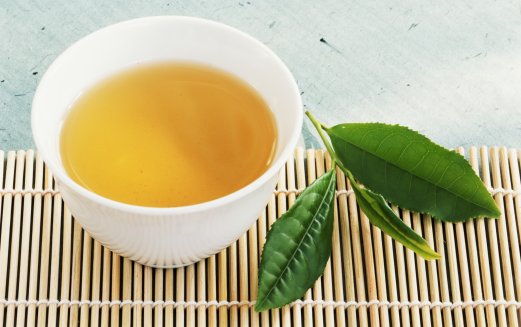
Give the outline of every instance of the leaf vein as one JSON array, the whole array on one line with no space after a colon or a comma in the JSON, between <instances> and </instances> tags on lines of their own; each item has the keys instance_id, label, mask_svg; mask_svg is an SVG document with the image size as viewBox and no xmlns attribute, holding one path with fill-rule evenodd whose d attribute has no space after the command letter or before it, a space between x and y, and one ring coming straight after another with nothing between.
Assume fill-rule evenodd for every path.
<instances>
[{"instance_id":1,"label":"leaf vein","mask_svg":"<svg viewBox=\"0 0 521 327\"><path fill-rule=\"evenodd\" d=\"M465 198L458 194L446 189L438 184L441 179L440 179L435 183L415 174L411 172L409 173L413 174L417 179L430 183L434 184L434 185L458 198L469 202L478 207L483 209L488 210L488 208L470 199ZM369 153L370 154L376 157L381 160L386 161L388 161L386 159L381 157L376 154L369 151L359 146L340 137L337 138L342 142L343 142L347 143L356 148L360 150L365 154ZM408 172L404 169L392 163L389 164L403 171L404 171ZM448 169L448 168L452 163L449 164L446 169Z\"/></svg>"},{"instance_id":2,"label":"leaf vein","mask_svg":"<svg viewBox=\"0 0 521 327\"><path fill-rule=\"evenodd\" d=\"M320 210L323 206L326 200L330 197L331 193L331 186L335 178L331 178L326 189L328 190L324 196L323 196L316 212L313 216L311 222L302 236L297 247L296 247L281 273L280 274L267 292L264 298L262 303L268 302L269 297L281 280L285 274L299 249L314 223L318 216L320 216Z\"/></svg>"}]
</instances>

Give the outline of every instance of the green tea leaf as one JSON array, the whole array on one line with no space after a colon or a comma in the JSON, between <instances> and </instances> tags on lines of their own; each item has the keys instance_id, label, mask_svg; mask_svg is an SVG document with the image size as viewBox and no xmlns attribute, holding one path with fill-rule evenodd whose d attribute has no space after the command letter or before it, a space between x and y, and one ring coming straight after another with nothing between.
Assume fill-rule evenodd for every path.
<instances>
[{"instance_id":1,"label":"green tea leaf","mask_svg":"<svg viewBox=\"0 0 521 327\"><path fill-rule=\"evenodd\" d=\"M440 258L440 255L431 248L425 239L424 239L403 222L387 204L383 197L359 186L354 179L350 177L350 181L354 191L356 198L358 204L369 220L372 224L378 227L394 239L415 252L422 257L427 260Z\"/></svg>"},{"instance_id":2,"label":"green tea leaf","mask_svg":"<svg viewBox=\"0 0 521 327\"><path fill-rule=\"evenodd\" d=\"M333 214L332 206L335 195L336 176L334 170L330 170L305 189L288 211L273 224L266 241L259 270L259 287L255 310L259 311L282 306L302 297L315 281L323 272L331 252L332 242Z\"/></svg>"},{"instance_id":3,"label":"green tea leaf","mask_svg":"<svg viewBox=\"0 0 521 327\"><path fill-rule=\"evenodd\" d=\"M336 155L343 165L364 185L398 206L418 212L426 212L439 219L449 221L461 221L474 217L498 217L500 212L491 196L469 164L463 157L434 143L424 136L405 127L378 123L355 123L337 125L326 130L330 138Z\"/></svg>"}]
</instances>

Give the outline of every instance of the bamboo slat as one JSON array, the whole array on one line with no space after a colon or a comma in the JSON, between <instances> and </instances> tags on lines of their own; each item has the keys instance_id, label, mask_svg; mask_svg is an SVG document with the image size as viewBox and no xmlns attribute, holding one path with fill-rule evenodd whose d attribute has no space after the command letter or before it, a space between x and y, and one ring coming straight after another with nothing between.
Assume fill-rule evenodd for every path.
<instances>
[{"instance_id":1,"label":"bamboo slat","mask_svg":"<svg viewBox=\"0 0 521 327\"><path fill-rule=\"evenodd\" d=\"M332 168L331 158L324 151L298 148L280 173L277 187L257 222L230 247L211 257L190 266L176 269L162 269L146 267L112 253L88 235L74 219L55 187L52 176L39 155L32 150L0 152L0 326L250 326L519 326L521 318L521 151L502 147L471 147L467 152L458 148L459 153L467 155L472 166L492 193L503 215L497 220L478 219L460 223L445 223L429 216L393 208L407 224L424 237L443 257L436 261L425 261L371 225L358 206L350 185L343 173L337 169L337 192L335 200L332 254L323 274L302 299L282 308L259 313L254 310L257 287L258 268L266 235L271 225L288 210L304 187Z\"/></svg>"}]
</instances>

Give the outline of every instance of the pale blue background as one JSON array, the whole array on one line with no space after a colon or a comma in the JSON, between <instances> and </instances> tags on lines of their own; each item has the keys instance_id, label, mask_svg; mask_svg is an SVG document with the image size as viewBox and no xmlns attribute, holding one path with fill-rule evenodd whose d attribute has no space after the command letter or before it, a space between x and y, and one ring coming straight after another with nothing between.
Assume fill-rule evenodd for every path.
<instances>
[{"instance_id":1,"label":"pale blue background","mask_svg":"<svg viewBox=\"0 0 521 327\"><path fill-rule=\"evenodd\" d=\"M60 0L34 1L0 0L0 150L33 148L30 127L30 105L37 83L53 59L75 40L105 25L132 18L151 15L192 15L220 21L245 31L268 45L285 61L297 80L306 105L326 124L348 121L380 121L407 125L426 134L437 142L449 147L476 145L502 145L521 148L521 11L520 1L464 1L440 0L435 2L390 0L380 1L259 1L255 0L221 1L74 1ZM310 124L306 122L304 132L307 145L317 145L310 131Z\"/></svg>"}]
</instances>

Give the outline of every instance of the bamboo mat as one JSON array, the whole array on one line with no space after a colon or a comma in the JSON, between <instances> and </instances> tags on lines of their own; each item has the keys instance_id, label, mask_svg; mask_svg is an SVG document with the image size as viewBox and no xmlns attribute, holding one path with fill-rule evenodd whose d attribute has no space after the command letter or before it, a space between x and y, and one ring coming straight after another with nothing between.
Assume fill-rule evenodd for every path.
<instances>
[{"instance_id":1,"label":"bamboo mat","mask_svg":"<svg viewBox=\"0 0 521 327\"><path fill-rule=\"evenodd\" d=\"M280 175L278 186L256 224L234 244L220 253L196 264L179 269L153 269L124 259L104 248L81 229L62 202L61 195L54 188L52 176L34 151L0 152L1 223L0 228L0 326L66 325L95 326L195 326L236 325L245 326L367 326L521 326L521 269L520 248L521 228L520 166L521 152L502 148L472 148L467 154L472 165L479 172L503 213L499 220L476 220L457 224L443 223L415 213L400 210L401 217L428 241L443 257L437 261L425 261L373 227L356 205L355 198L342 173L338 171L332 256L323 275L303 299L281 309L258 313L252 310L257 290L257 268L267 229L295 201L296 194L330 167L330 158L321 151L297 149Z\"/></svg>"}]
</instances>

